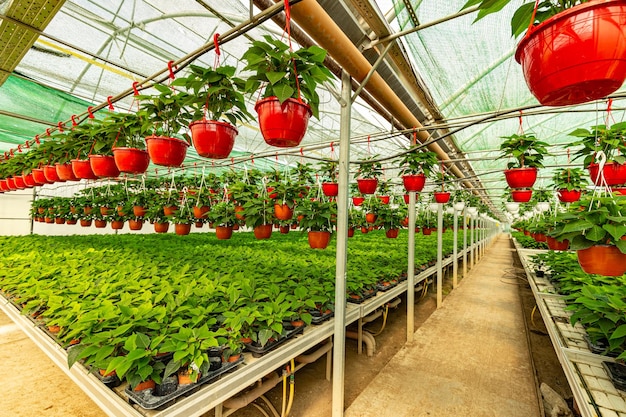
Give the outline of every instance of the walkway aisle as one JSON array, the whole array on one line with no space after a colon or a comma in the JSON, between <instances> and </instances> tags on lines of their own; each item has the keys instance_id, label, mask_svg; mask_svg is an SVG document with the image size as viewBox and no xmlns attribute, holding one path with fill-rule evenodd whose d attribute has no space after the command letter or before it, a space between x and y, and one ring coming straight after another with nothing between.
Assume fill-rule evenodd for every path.
<instances>
[{"instance_id":1,"label":"walkway aisle","mask_svg":"<svg viewBox=\"0 0 626 417\"><path fill-rule=\"evenodd\" d=\"M444 301L442 308L434 312L415 334L414 342L401 350L396 355L351 405L345 413L345 417L415 417L420 416L443 417L539 417L539 410L517 286L505 283L501 278L513 263L513 250L506 235L502 235L487 251L483 258L460 284Z\"/></svg>"}]
</instances>

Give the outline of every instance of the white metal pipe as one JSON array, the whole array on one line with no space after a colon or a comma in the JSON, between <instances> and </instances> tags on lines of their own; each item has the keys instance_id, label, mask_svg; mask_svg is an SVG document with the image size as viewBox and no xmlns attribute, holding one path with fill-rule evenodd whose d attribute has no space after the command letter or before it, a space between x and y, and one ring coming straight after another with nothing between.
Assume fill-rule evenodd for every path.
<instances>
[{"instance_id":1,"label":"white metal pipe","mask_svg":"<svg viewBox=\"0 0 626 417\"><path fill-rule=\"evenodd\" d=\"M475 245L474 236L475 231L474 233L475 220L472 215L472 217L470 221L470 269L472 269L474 265L474 243Z\"/></svg>"},{"instance_id":2,"label":"white metal pipe","mask_svg":"<svg viewBox=\"0 0 626 417\"><path fill-rule=\"evenodd\" d=\"M340 102L341 109L339 167L339 193L337 199L337 236L336 259L335 308L334 338L333 355L334 359L333 366L332 395L332 417L343 417L344 413L345 348L346 295L347 261L348 206L348 198L350 147L351 94L351 80L348 72L342 71L342 92Z\"/></svg>"},{"instance_id":3,"label":"white metal pipe","mask_svg":"<svg viewBox=\"0 0 626 417\"><path fill-rule=\"evenodd\" d=\"M442 281L443 277L442 264L442 246L443 224L443 204L439 202L438 206L437 217L438 224L437 226L438 230L437 243L437 308L440 308L442 304Z\"/></svg>"},{"instance_id":4,"label":"white metal pipe","mask_svg":"<svg viewBox=\"0 0 626 417\"><path fill-rule=\"evenodd\" d=\"M467 275L467 206L463 211L463 277L464 279Z\"/></svg>"},{"instance_id":5,"label":"white metal pipe","mask_svg":"<svg viewBox=\"0 0 626 417\"><path fill-rule=\"evenodd\" d=\"M458 213L456 209L454 211L453 235L453 289L457 288L458 280Z\"/></svg>"},{"instance_id":6,"label":"white metal pipe","mask_svg":"<svg viewBox=\"0 0 626 417\"><path fill-rule=\"evenodd\" d=\"M415 264L415 233L416 213L415 209L416 197L416 192L409 192L409 202L408 247L407 283L407 342L412 342L414 334L414 304L415 296L414 291L411 291L415 284L414 280Z\"/></svg>"}]
</instances>

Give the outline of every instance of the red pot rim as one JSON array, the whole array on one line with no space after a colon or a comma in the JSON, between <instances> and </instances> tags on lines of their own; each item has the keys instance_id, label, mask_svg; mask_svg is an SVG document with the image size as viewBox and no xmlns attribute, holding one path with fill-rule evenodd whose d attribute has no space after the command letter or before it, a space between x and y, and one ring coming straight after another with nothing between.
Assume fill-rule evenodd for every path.
<instances>
[{"instance_id":1,"label":"red pot rim","mask_svg":"<svg viewBox=\"0 0 626 417\"><path fill-rule=\"evenodd\" d=\"M146 141L154 140L169 141L178 142L181 144L183 144L189 148L190 144L183 140L175 137L160 136L156 136L152 135L145 138Z\"/></svg>"},{"instance_id":2,"label":"red pot rim","mask_svg":"<svg viewBox=\"0 0 626 417\"><path fill-rule=\"evenodd\" d=\"M142 153L146 154L148 153L147 150L137 148L125 147L113 147L112 150L113 152L118 151L130 151Z\"/></svg>"},{"instance_id":3,"label":"red pot rim","mask_svg":"<svg viewBox=\"0 0 626 417\"><path fill-rule=\"evenodd\" d=\"M200 120L194 121L189 124L189 128L192 129L194 126L199 125L204 125L213 124L222 126L233 129L236 133L235 132L236 136L238 134L238 130L235 126L230 123L216 120L205 120L204 119Z\"/></svg>"},{"instance_id":4,"label":"red pot rim","mask_svg":"<svg viewBox=\"0 0 626 417\"><path fill-rule=\"evenodd\" d=\"M555 15L535 26L529 28L524 36L520 41L517 46L515 54L515 58L518 63L520 63L520 56L521 52L526 46L530 40L534 35L550 26L554 25L557 21L569 18L570 16L587 10L587 9L603 7L609 6L612 3L618 3L623 0L592 0L592 1L574 6L574 7L567 9Z\"/></svg>"},{"instance_id":5,"label":"red pot rim","mask_svg":"<svg viewBox=\"0 0 626 417\"><path fill-rule=\"evenodd\" d=\"M310 117L312 115L312 111L310 105L301 100L293 98L288 98L280 105L285 107L285 103L291 103L295 105L299 105L303 107L306 107ZM272 96L259 100L255 104L254 109L258 112L258 107L267 102L274 101L279 101L276 96Z\"/></svg>"},{"instance_id":6,"label":"red pot rim","mask_svg":"<svg viewBox=\"0 0 626 417\"><path fill-rule=\"evenodd\" d=\"M538 168L534 167L524 167L522 168L513 168L504 170L505 175L507 174L505 173L516 172L537 171L538 171Z\"/></svg>"}]
</instances>

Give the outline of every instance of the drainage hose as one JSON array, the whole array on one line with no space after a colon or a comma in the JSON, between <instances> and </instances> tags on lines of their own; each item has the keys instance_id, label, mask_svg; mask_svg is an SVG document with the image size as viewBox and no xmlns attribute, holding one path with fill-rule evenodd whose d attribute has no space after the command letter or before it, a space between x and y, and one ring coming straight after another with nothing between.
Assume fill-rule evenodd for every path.
<instances>
[{"instance_id":1,"label":"drainage hose","mask_svg":"<svg viewBox=\"0 0 626 417\"><path fill-rule=\"evenodd\" d=\"M290 413L293 403L295 395L295 363L294 359L291 359L290 385L289 394L289 399L287 407L287 409L285 417L288 417Z\"/></svg>"},{"instance_id":2,"label":"drainage hose","mask_svg":"<svg viewBox=\"0 0 626 417\"><path fill-rule=\"evenodd\" d=\"M372 333L372 336L377 336L381 334L385 328L387 320L389 307L387 304L383 313L383 322L381 327L379 331L375 333Z\"/></svg>"}]
</instances>

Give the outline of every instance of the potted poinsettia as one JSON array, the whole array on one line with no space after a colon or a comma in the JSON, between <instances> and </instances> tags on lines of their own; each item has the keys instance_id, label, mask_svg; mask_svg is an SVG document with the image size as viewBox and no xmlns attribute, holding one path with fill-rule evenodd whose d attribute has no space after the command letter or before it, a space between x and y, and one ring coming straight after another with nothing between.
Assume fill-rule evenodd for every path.
<instances>
[{"instance_id":1,"label":"potted poinsettia","mask_svg":"<svg viewBox=\"0 0 626 417\"><path fill-rule=\"evenodd\" d=\"M167 86L157 84L153 87L159 92L155 95L138 95L137 99L141 101L140 109L137 113L148 127L146 141L148 151L151 161L157 165L172 167L180 167L184 161L189 143L189 136L186 132L182 134L185 140L175 137L181 130L187 127L189 116L184 110L186 95L179 93Z\"/></svg>"},{"instance_id":2,"label":"potted poinsettia","mask_svg":"<svg viewBox=\"0 0 626 417\"><path fill-rule=\"evenodd\" d=\"M112 149L120 133L120 125L109 115L103 119L94 119L89 123L90 133L93 140L92 150L88 157L92 171L99 178L113 178L119 176L120 171L115 162Z\"/></svg>"},{"instance_id":3,"label":"potted poinsettia","mask_svg":"<svg viewBox=\"0 0 626 417\"><path fill-rule=\"evenodd\" d=\"M426 180L431 174L433 168L437 163L438 161L436 153L429 151L421 151L416 148L418 147L413 147L404 156L399 163L399 167L401 170L403 184L407 192L418 192L422 191Z\"/></svg>"},{"instance_id":4,"label":"potted poinsettia","mask_svg":"<svg viewBox=\"0 0 626 417\"><path fill-rule=\"evenodd\" d=\"M116 165L121 173L140 174L145 173L148 168L150 160L148 153L145 149L145 143L144 139L147 129L146 125L139 115L135 113L124 114L120 113L111 113L104 121L109 125L108 129L115 135L115 139L112 145L112 151Z\"/></svg>"},{"instance_id":5,"label":"potted poinsettia","mask_svg":"<svg viewBox=\"0 0 626 417\"><path fill-rule=\"evenodd\" d=\"M387 238L397 238L398 234L403 222L407 215L406 206L396 208L389 205L379 205L377 212L377 217L375 225L380 226L385 230Z\"/></svg>"},{"instance_id":6,"label":"potted poinsettia","mask_svg":"<svg viewBox=\"0 0 626 417\"><path fill-rule=\"evenodd\" d=\"M584 178L582 169L578 168L560 168L554 171L553 180L553 188L557 191L558 197L561 202L569 203L574 202L579 200L581 196L582 190L584 190L588 184L588 181Z\"/></svg>"},{"instance_id":7,"label":"potted poinsettia","mask_svg":"<svg viewBox=\"0 0 626 417\"><path fill-rule=\"evenodd\" d=\"M267 190L263 190L255 196L250 197L243 205L242 215L244 216L246 226L253 229L254 234L257 239L269 239L271 236L274 217L274 207L267 194Z\"/></svg>"},{"instance_id":8,"label":"potted poinsettia","mask_svg":"<svg viewBox=\"0 0 626 417\"><path fill-rule=\"evenodd\" d=\"M301 204L297 206L297 213L301 219L300 226L303 230L308 230L308 239L310 247L314 249L324 249L327 247L331 237L331 233L334 227L334 220L337 212L336 203L322 198L321 199L303 200Z\"/></svg>"},{"instance_id":9,"label":"potted poinsettia","mask_svg":"<svg viewBox=\"0 0 626 417\"><path fill-rule=\"evenodd\" d=\"M317 85L333 78L330 72L324 65L326 50L314 45L294 50L286 43L266 35L263 40L255 40L241 58L247 63L243 70L252 72L246 83L246 89L251 96L263 87L262 99L256 103L255 108L259 117L259 126L267 144L279 147L293 147L299 145L305 134L310 116L318 117L319 96L316 91Z\"/></svg>"},{"instance_id":10,"label":"potted poinsettia","mask_svg":"<svg viewBox=\"0 0 626 417\"><path fill-rule=\"evenodd\" d=\"M575 154L575 159L584 158L583 165L588 169L592 182L596 185L618 186L626 183L626 122L616 123L609 127L602 125L592 126L590 130L581 128L573 131L569 135L579 138L570 144L572 146L582 146ZM600 170L602 164L602 172Z\"/></svg>"},{"instance_id":11,"label":"potted poinsettia","mask_svg":"<svg viewBox=\"0 0 626 417\"><path fill-rule=\"evenodd\" d=\"M231 201L221 201L212 206L212 208L208 215L209 220L214 224L216 231L216 235L217 239L222 240L230 239L233 232L233 226L235 225L237 220L235 210L235 204Z\"/></svg>"},{"instance_id":12,"label":"potted poinsettia","mask_svg":"<svg viewBox=\"0 0 626 417\"><path fill-rule=\"evenodd\" d=\"M500 149L502 158L510 158L514 159L507 164L508 169L504 171L506 180L510 188L515 189L520 189L531 188L534 184L537 178L537 169L543 167L542 163L544 156L549 155L547 148L548 144L539 140L532 134L527 133L525 134L515 134L505 137L501 137L506 140L501 143Z\"/></svg>"},{"instance_id":13,"label":"potted poinsettia","mask_svg":"<svg viewBox=\"0 0 626 417\"><path fill-rule=\"evenodd\" d=\"M375 160L376 156L372 156L365 159L361 162L355 176L358 186L359 192L362 194L374 194L378 186L379 177L383 174L381 163Z\"/></svg>"},{"instance_id":14,"label":"potted poinsettia","mask_svg":"<svg viewBox=\"0 0 626 417\"><path fill-rule=\"evenodd\" d=\"M626 53L626 45L623 41L624 31L622 23L626 17L626 11L621 0L572 0L544 1L526 0L515 12L511 21L512 34L517 37L525 31L525 35L519 43L515 55L516 60L520 63L529 89L542 105L555 106L578 104L602 98L619 89L626 78L626 62L622 58ZM512 0L468 0L464 7L478 6L479 10L477 20L492 13L502 10ZM559 41L567 38L567 42Z\"/></svg>"},{"instance_id":15,"label":"potted poinsettia","mask_svg":"<svg viewBox=\"0 0 626 417\"><path fill-rule=\"evenodd\" d=\"M221 66L214 69L191 65L189 65L190 73L185 77L180 77L173 81L171 85L184 87L187 91L182 99L184 104L192 109L192 121L189 126L194 147L200 156L215 159L225 159L231 154L238 131L235 124L247 122L253 117L247 110L243 93L245 85L245 80L235 76L236 67L230 66Z\"/></svg>"}]
</instances>

